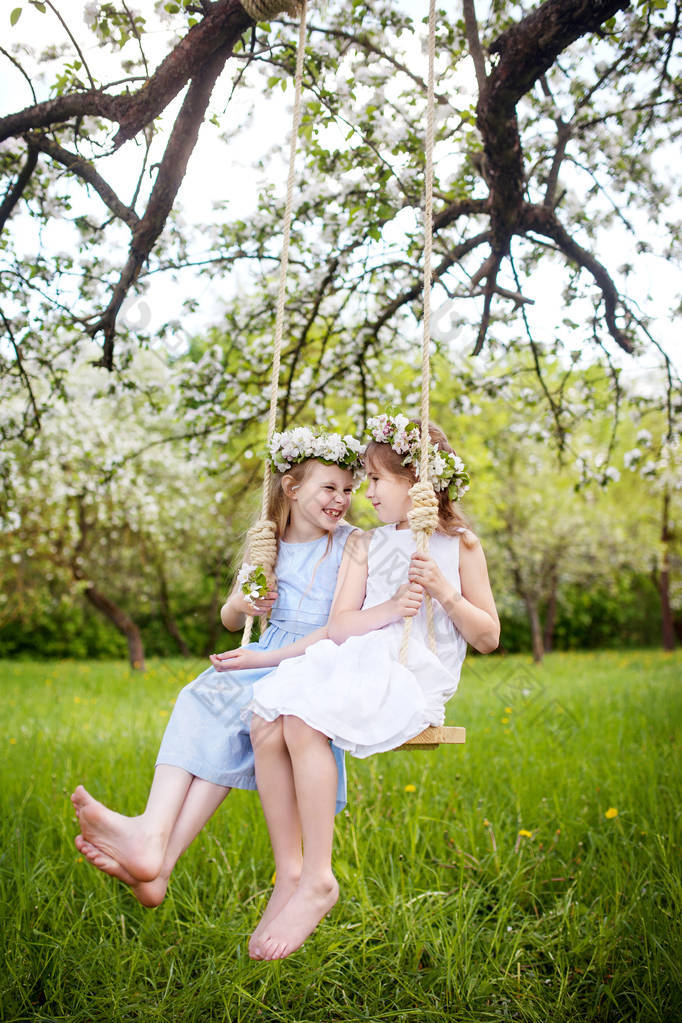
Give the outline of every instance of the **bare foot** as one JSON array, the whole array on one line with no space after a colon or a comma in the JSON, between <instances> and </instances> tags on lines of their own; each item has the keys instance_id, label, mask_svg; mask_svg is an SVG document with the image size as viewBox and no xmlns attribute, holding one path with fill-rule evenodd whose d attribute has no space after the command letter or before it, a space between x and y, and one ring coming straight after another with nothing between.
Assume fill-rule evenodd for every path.
<instances>
[{"instance_id":1,"label":"bare foot","mask_svg":"<svg viewBox=\"0 0 682 1023\"><path fill-rule=\"evenodd\" d=\"M281 912L296 890L299 881L298 877L281 879L277 875L274 887L262 917L249 939L248 950L250 958L259 960L266 957L260 943L261 936L271 921Z\"/></svg>"},{"instance_id":2,"label":"bare foot","mask_svg":"<svg viewBox=\"0 0 682 1023\"><path fill-rule=\"evenodd\" d=\"M84 839L82 835L78 835L75 839L76 846L83 856L93 865L103 872L118 879L128 886L137 900L144 906L148 908L155 908L163 901L168 885L169 877L161 874L152 881L146 882L140 881L131 874L115 860Z\"/></svg>"},{"instance_id":3,"label":"bare foot","mask_svg":"<svg viewBox=\"0 0 682 1023\"><path fill-rule=\"evenodd\" d=\"M79 785L71 797L84 839L122 867L125 871L140 881L152 882L162 870L165 843L161 835L150 833L142 817L127 817L111 810L93 798L83 786Z\"/></svg>"},{"instance_id":4,"label":"bare foot","mask_svg":"<svg viewBox=\"0 0 682 1023\"><path fill-rule=\"evenodd\" d=\"M338 884L332 874L328 878L309 881L302 881L282 911L263 932L259 942L265 960L283 959L299 948L337 901L339 892Z\"/></svg>"}]
</instances>

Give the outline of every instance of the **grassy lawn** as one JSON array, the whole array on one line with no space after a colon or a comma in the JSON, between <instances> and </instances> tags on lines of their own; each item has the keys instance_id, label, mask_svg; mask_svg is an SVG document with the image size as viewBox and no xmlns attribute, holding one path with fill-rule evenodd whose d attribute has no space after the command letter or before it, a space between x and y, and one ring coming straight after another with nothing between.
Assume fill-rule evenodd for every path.
<instances>
[{"instance_id":1,"label":"grassy lawn","mask_svg":"<svg viewBox=\"0 0 682 1023\"><path fill-rule=\"evenodd\" d=\"M272 872L267 837L255 793L232 793L178 866L165 903L158 910L143 910L121 884L100 874L80 858L72 842L77 829L67 796L80 780L100 799L127 814L142 811L157 748L175 693L204 663L157 661L140 677L120 663L0 663L3 704L0 893L4 967L0 975L0 1019L50 1021L397 1021L671 1021L682 1021L682 784L679 747L682 716L682 656L648 652L551 655L540 669L521 657L469 659L447 720L468 727L467 746L388 754L362 762L349 758L349 807L337 820L336 870L343 892L338 906L301 950L282 963L252 963L245 944L268 895Z\"/></svg>"}]
</instances>

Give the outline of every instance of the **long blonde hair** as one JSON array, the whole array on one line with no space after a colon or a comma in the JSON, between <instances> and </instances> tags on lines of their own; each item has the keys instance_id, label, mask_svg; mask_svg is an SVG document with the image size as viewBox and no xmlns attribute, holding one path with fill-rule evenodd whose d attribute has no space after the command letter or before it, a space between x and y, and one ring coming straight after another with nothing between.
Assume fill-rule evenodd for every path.
<instances>
[{"instance_id":1,"label":"long blonde hair","mask_svg":"<svg viewBox=\"0 0 682 1023\"><path fill-rule=\"evenodd\" d=\"M413 464L403 465L402 460L404 456L394 450L389 444L371 440L367 446L364 457L365 466L370 472L372 466L380 468L395 476L407 479L413 484L418 478ZM469 522L456 503L449 498L447 489L437 492L438 506L439 530L449 535L461 534L464 542L467 546L473 546L476 541ZM437 444L440 450L455 453L443 431L435 424L429 423L429 437L433 445ZM421 429L421 420L414 419L409 422Z\"/></svg>"}]
</instances>

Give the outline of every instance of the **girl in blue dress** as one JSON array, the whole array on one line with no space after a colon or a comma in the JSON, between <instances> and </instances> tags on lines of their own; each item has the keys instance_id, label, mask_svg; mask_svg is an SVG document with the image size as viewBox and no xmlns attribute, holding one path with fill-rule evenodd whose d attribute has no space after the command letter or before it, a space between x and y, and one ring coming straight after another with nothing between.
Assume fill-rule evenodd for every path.
<instances>
[{"instance_id":1,"label":"girl in blue dress","mask_svg":"<svg viewBox=\"0 0 682 1023\"><path fill-rule=\"evenodd\" d=\"M350 437L317 434L303 427L274 435L270 450L274 469L268 517L275 522L278 547L275 590L250 601L237 585L221 610L221 621L231 632L242 629L246 614L270 615L269 625L256 644L210 657L213 665L180 692L162 742L145 812L133 818L116 813L93 798L81 784L71 796L82 832L75 839L77 848L95 867L125 882L143 905L156 906L163 900L173 866L232 788L255 789L254 758L247 725L241 721L241 712L251 698L254 683L287 657L303 653L309 644L326 636L326 625L341 558L351 527L341 521L349 508L354 480L361 473L360 445ZM301 839L291 841L297 814L286 844L276 850L276 882L266 914L268 919L286 903L295 887L301 868ZM342 752L333 750L338 772L336 810L345 806L345 774ZM270 728L268 738L272 750L285 749L281 726ZM289 804L296 806L293 792ZM248 657L248 668L240 666Z\"/></svg>"}]
</instances>

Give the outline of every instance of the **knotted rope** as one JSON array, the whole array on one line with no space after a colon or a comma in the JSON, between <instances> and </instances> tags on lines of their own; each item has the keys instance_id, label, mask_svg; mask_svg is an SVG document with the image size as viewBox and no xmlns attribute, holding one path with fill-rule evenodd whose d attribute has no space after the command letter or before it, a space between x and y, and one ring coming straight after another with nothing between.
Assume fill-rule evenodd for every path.
<instances>
[{"instance_id":1,"label":"knotted rope","mask_svg":"<svg viewBox=\"0 0 682 1023\"><path fill-rule=\"evenodd\" d=\"M294 189L296 148L301 116L301 97L306 28L306 0L286 2L282 0L245 0L242 5L255 20L267 19L283 9L300 11L299 35L295 75L295 93L290 144L289 165L277 303L267 436L268 450L275 429L277 412L284 312ZM247 561L262 565L270 588L275 582L274 568L277 557L277 540L276 525L268 516L271 492L272 472L266 456L260 518L247 534ZM241 646L249 644L253 623L253 616L246 616ZM257 8L260 13L267 8L267 14L253 13Z\"/></svg>"},{"instance_id":2,"label":"knotted rope","mask_svg":"<svg viewBox=\"0 0 682 1023\"><path fill-rule=\"evenodd\" d=\"M408 520L416 540L417 552L428 553L430 536L438 526L438 501L432 484L429 479L429 436L430 362L430 330L431 308L433 211L432 207L433 185L433 156L435 129L435 0L430 0L428 38L428 73L425 182L425 226L423 286L423 332L422 336L420 462L419 479L410 490L412 508L408 514ZM432 600L427 592L425 600L428 636L432 651L436 654L436 643ZM404 666L407 662L407 654L412 625L412 617L405 618L399 659Z\"/></svg>"},{"instance_id":3,"label":"knotted rope","mask_svg":"<svg viewBox=\"0 0 682 1023\"><path fill-rule=\"evenodd\" d=\"M303 0L241 0L243 7L247 13L255 22L271 20L281 12L285 12L293 17L297 17L302 10L304 4Z\"/></svg>"}]
</instances>

